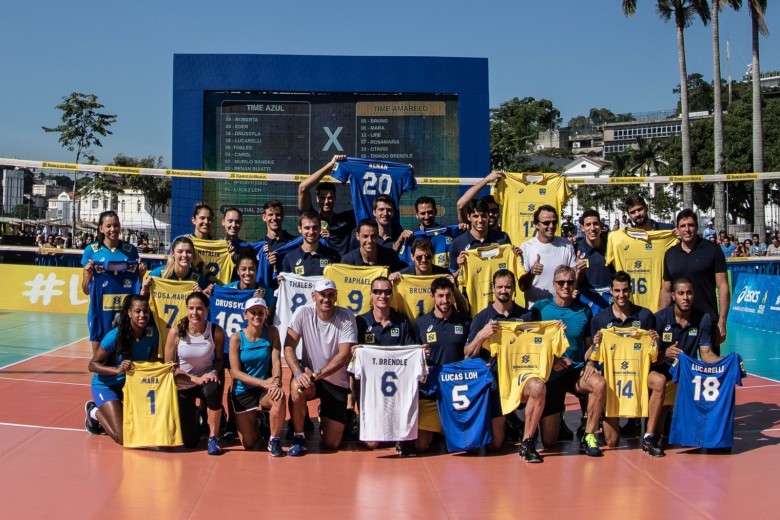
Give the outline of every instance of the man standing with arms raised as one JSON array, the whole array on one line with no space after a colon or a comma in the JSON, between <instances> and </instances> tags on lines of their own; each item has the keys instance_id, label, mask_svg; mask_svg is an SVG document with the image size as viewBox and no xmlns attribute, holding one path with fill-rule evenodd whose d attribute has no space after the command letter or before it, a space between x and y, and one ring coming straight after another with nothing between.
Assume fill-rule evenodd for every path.
<instances>
[{"instance_id":1,"label":"man standing with arms raised","mask_svg":"<svg viewBox=\"0 0 780 520\"><path fill-rule=\"evenodd\" d=\"M294 431L294 437L287 455L300 457L306 453L304 430L304 420L308 410L307 401L320 398L321 403L322 439L325 449L337 450L342 440L346 421L347 397L349 390L346 366L350 358L352 345L357 344L357 328L353 314L345 308L336 306L337 290L332 280L323 279L316 284L312 293L313 302L299 308L293 316L287 332L284 348L285 360L292 373L290 392L290 409ZM295 351L301 337L303 340L302 361L297 360Z\"/></svg>"}]
</instances>

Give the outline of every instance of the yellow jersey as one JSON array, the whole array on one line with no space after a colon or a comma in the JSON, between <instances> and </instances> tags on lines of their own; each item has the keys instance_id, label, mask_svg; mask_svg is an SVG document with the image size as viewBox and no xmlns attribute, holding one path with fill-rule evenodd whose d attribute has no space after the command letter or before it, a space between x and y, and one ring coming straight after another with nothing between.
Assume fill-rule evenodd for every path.
<instances>
[{"instance_id":1,"label":"yellow jersey","mask_svg":"<svg viewBox=\"0 0 780 520\"><path fill-rule=\"evenodd\" d=\"M513 173L507 172L505 177L497 182L493 195L496 201L502 208L501 226L511 239L511 243L517 246L536 235L536 229L533 223L533 214L540 205L549 205L555 208L561 220L562 210L567 201L572 195L572 191L565 177L556 173Z\"/></svg>"},{"instance_id":2,"label":"yellow jersey","mask_svg":"<svg viewBox=\"0 0 780 520\"><path fill-rule=\"evenodd\" d=\"M178 446L183 444L180 422L177 391L172 370L174 363L144 362L134 362L133 367L126 375L123 404L123 438L125 447Z\"/></svg>"},{"instance_id":3,"label":"yellow jersey","mask_svg":"<svg viewBox=\"0 0 780 520\"><path fill-rule=\"evenodd\" d=\"M164 359L166 340L170 329L177 326L186 315L186 298L192 291L193 281L170 280L157 277L151 277L152 281L149 300L151 311L159 332L159 358Z\"/></svg>"},{"instance_id":4,"label":"yellow jersey","mask_svg":"<svg viewBox=\"0 0 780 520\"><path fill-rule=\"evenodd\" d=\"M603 376L607 385L606 407L605 416L610 417L647 417L649 410L649 392L646 380L652 363L656 361L658 353L657 343L651 339L647 331L636 328L623 328L612 327L601 330L602 338L600 343L591 355L591 359L603 365Z\"/></svg>"},{"instance_id":5,"label":"yellow jersey","mask_svg":"<svg viewBox=\"0 0 780 520\"><path fill-rule=\"evenodd\" d=\"M370 291L372 281L379 276L388 277L388 268L384 266L357 266L337 263L327 265L323 271L323 277L334 281L338 291L336 304L350 310L356 316L368 311L371 307Z\"/></svg>"},{"instance_id":6,"label":"yellow jersey","mask_svg":"<svg viewBox=\"0 0 780 520\"><path fill-rule=\"evenodd\" d=\"M492 276L498 269L509 269L518 280L525 272L522 261L522 257L514 252L511 244L480 247L466 251L465 261L461 267L458 282L463 289L471 307L471 314L472 318L480 311L493 303ZM515 302L523 307L525 300L522 291L515 290Z\"/></svg>"},{"instance_id":7,"label":"yellow jersey","mask_svg":"<svg viewBox=\"0 0 780 520\"><path fill-rule=\"evenodd\" d=\"M224 285L230 283L232 279L235 266L232 256L229 251L229 243L225 240L208 240L190 236L195 248L195 254L193 258L193 269L207 279L209 283L216 283L220 285Z\"/></svg>"},{"instance_id":8,"label":"yellow jersey","mask_svg":"<svg viewBox=\"0 0 780 520\"><path fill-rule=\"evenodd\" d=\"M402 275L400 279L393 283L393 297L391 303L392 308L406 316L412 324L421 316L433 310L434 306L434 302L430 292L431 283L442 275Z\"/></svg>"},{"instance_id":9,"label":"yellow jersey","mask_svg":"<svg viewBox=\"0 0 780 520\"><path fill-rule=\"evenodd\" d=\"M631 284L632 302L640 306L646 307L654 313L659 310L658 302L660 293L663 286L663 272L664 256L667 250L677 243L677 238L674 230L661 230L645 231L640 229L626 228L609 233L607 242L606 265L613 264L616 271L624 271L631 276Z\"/></svg>"},{"instance_id":10,"label":"yellow jersey","mask_svg":"<svg viewBox=\"0 0 780 520\"><path fill-rule=\"evenodd\" d=\"M499 328L497 332L483 343L482 347L488 350L492 356L498 359L499 390L503 415L509 414L521 404L525 383L530 379L536 377L546 382L550 375L555 357L560 357L570 347L563 328L557 320L521 323L504 321L498 322Z\"/></svg>"}]
</instances>

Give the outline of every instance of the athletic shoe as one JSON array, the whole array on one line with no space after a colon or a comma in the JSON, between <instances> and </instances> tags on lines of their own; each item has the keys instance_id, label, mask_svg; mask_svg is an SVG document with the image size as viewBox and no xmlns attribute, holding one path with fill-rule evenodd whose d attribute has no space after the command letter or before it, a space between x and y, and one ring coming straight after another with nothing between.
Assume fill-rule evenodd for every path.
<instances>
[{"instance_id":1,"label":"athletic shoe","mask_svg":"<svg viewBox=\"0 0 780 520\"><path fill-rule=\"evenodd\" d=\"M395 446L397 455L402 458L413 457L417 455L413 443L408 441L403 441L401 442L396 442Z\"/></svg>"},{"instance_id":2,"label":"athletic shoe","mask_svg":"<svg viewBox=\"0 0 780 520\"><path fill-rule=\"evenodd\" d=\"M536 450L535 446L535 442L532 438L522 440L519 446L519 456L527 463L542 463L542 458Z\"/></svg>"},{"instance_id":3,"label":"athletic shoe","mask_svg":"<svg viewBox=\"0 0 780 520\"><path fill-rule=\"evenodd\" d=\"M282 457L286 455L282 448L281 443L281 439L277 438L269 440L267 449L270 453L272 457Z\"/></svg>"},{"instance_id":4,"label":"athletic shoe","mask_svg":"<svg viewBox=\"0 0 780 520\"><path fill-rule=\"evenodd\" d=\"M212 436L208 438L207 451L209 455L220 455L222 452L222 447L221 449L219 438L215 436Z\"/></svg>"},{"instance_id":5,"label":"athletic shoe","mask_svg":"<svg viewBox=\"0 0 780 520\"><path fill-rule=\"evenodd\" d=\"M602 452L599 448L598 441L594 433L586 433L581 440L580 445L580 451L584 453L590 457L599 457L604 456Z\"/></svg>"},{"instance_id":6,"label":"athletic shoe","mask_svg":"<svg viewBox=\"0 0 780 520\"><path fill-rule=\"evenodd\" d=\"M96 404L92 401L87 401L85 404L85 408L86 418L84 424L87 432L92 435L99 435L103 433L103 430L98 421L91 418L90 414L93 409L96 408Z\"/></svg>"},{"instance_id":7,"label":"athletic shoe","mask_svg":"<svg viewBox=\"0 0 780 520\"><path fill-rule=\"evenodd\" d=\"M297 435L294 435L292 442L292 444L287 453L288 455L293 457L302 456L306 454L307 450L305 443L305 437Z\"/></svg>"},{"instance_id":8,"label":"athletic shoe","mask_svg":"<svg viewBox=\"0 0 780 520\"><path fill-rule=\"evenodd\" d=\"M639 436L641 431L641 419L637 418L629 418L626 424L621 427L620 432L621 437L626 438L635 438Z\"/></svg>"},{"instance_id":9,"label":"athletic shoe","mask_svg":"<svg viewBox=\"0 0 780 520\"><path fill-rule=\"evenodd\" d=\"M661 446L660 441L655 435L644 436L641 443L642 451L654 458L659 458L665 456L665 452Z\"/></svg>"},{"instance_id":10,"label":"athletic shoe","mask_svg":"<svg viewBox=\"0 0 780 520\"><path fill-rule=\"evenodd\" d=\"M561 416L560 423L558 441L564 441L571 440L575 439L575 435L573 431L568 427L562 415Z\"/></svg>"}]
</instances>

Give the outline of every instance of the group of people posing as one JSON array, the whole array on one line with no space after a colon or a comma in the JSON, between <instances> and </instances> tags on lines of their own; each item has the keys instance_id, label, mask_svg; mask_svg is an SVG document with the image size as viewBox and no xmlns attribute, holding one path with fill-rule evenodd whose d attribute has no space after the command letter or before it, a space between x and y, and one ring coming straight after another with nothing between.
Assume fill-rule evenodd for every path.
<instances>
[{"instance_id":1,"label":"group of people posing","mask_svg":"<svg viewBox=\"0 0 780 520\"><path fill-rule=\"evenodd\" d=\"M101 213L96 241L83 252L83 291L90 296L92 399L86 403L86 429L95 435L104 432L123 445L123 393L126 376L138 362L168 362L175 381L183 445L193 449L200 443L202 422L208 427L207 453L221 454L220 425L224 422L223 387L230 372L227 414L246 450L259 447L258 414L269 417L267 448L272 456L305 455L308 402L318 398L323 449L338 450L353 412L364 413L360 384L348 369L357 348L416 346L423 350L428 370L480 358L495 382L486 389L489 449L502 450L507 415L525 410L518 454L527 462L539 462L537 431L546 450L560 439L567 393L580 399L583 420L577 435L582 452L594 458L603 454L597 434L602 422L606 446L616 447L621 433L619 414L602 418L613 381L604 372L604 360L599 351L605 331L624 330L646 333L658 349L639 380L647 402L640 415L648 418L641 448L654 458L665 455L661 442L672 365L681 353L708 363L719 361L719 346L725 338L729 296L725 258L719 246L699 236L697 214L685 208L676 217L676 227L652 221L644 198L634 194L624 202L632 227L606 234L598 211L584 210L579 223L583 235L574 245L556 233L568 190L557 176L492 172L458 200L459 225L439 225L435 198L419 197L413 206L419 223L415 229L401 229L397 220L400 194L380 193L369 202L374 215L356 221L354 211L335 212L336 186L322 179L349 160L339 155L298 185L298 237L284 231L284 206L277 200L263 204L267 236L253 244L240 238L243 217L237 208L227 208L222 218L225 238L213 236L214 212L206 205L195 206L192 234L174 239L166 265L147 273L135 247L120 239L121 225L115 212ZM519 323L555 330L540 351L551 357L520 378L500 359ZM439 401L420 384L417 437L395 444L400 456L428 451L438 435L457 435L449 419L443 421ZM155 279L189 281L185 316L162 330L150 304ZM242 326L230 335L210 314L210 298L219 286L253 293L241 305ZM215 285L207 264L195 262L198 240L225 244L232 272ZM329 265L384 266L385 272L366 281L323 277ZM353 285L362 283L371 301L366 309L337 304L340 294L358 292ZM300 277L310 280L304 301L282 295L281 286ZM286 452L280 437L289 411L291 442ZM123 287L126 297L105 298L107 283ZM494 196L478 198L479 191L492 182L499 184ZM288 387L282 384L282 356L292 376ZM282 311L295 310L277 328ZM375 449L380 442L369 438L364 446ZM513 190L514 183L534 189ZM526 199L533 190L540 199Z\"/></svg>"}]
</instances>

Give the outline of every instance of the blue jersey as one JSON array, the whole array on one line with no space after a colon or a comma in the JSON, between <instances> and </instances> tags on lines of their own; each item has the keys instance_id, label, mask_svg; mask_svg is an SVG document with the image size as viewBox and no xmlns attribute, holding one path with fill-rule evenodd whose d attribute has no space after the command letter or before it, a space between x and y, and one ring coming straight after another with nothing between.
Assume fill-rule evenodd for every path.
<instances>
[{"instance_id":1,"label":"blue jersey","mask_svg":"<svg viewBox=\"0 0 780 520\"><path fill-rule=\"evenodd\" d=\"M90 304L87 317L90 336L90 341L100 341L106 333L113 328L113 322L121 308L126 295L140 293L140 282L138 274L139 257L134 245L124 242L120 242L118 248L111 250L103 244L94 243L86 247L82 256L81 265L85 266L92 260L94 268L94 275L89 287Z\"/></svg>"},{"instance_id":2,"label":"blue jersey","mask_svg":"<svg viewBox=\"0 0 780 520\"><path fill-rule=\"evenodd\" d=\"M301 236L287 242L276 241L272 244L265 240L257 242L242 242L240 245L240 250L250 246L255 252L258 262L257 282L262 283L268 287L276 287L276 276L281 270L282 262L287 253L296 249L304 241ZM276 264L271 264L264 249L267 243L269 246L269 252L276 252ZM321 244L327 244L324 240L320 240Z\"/></svg>"},{"instance_id":3,"label":"blue jersey","mask_svg":"<svg viewBox=\"0 0 780 520\"><path fill-rule=\"evenodd\" d=\"M210 304L209 313L209 319L212 323L217 324L223 328L225 332L225 338L224 351L226 354L229 350L229 342L232 335L242 329L245 323L244 316L244 305L249 299L253 297L255 290L243 290L215 285L214 290L209 299Z\"/></svg>"},{"instance_id":4,"label":"blue jersey","mask_svg":"<svg viewBox=\"0 0 780 520\"><path fill-rule=\"evenodd\" d=\"M146 362L150 360L153 352L157 352L159 340L159 334L153 320L150 320L142 337L138 340L133 342L130 359L132 361ZM117 353L117 341L119 332L119 328L114 328L105 334L100 343L100 348L106 351L109 355L109 359L105 364L112 367L118 367L124 359L121 354ZM95 373L92 379L92 388L110 387L114 388L123 386L126 378L125 373L114 375L106 375Z\"/></svg>"},{"instance_id":5,"label":"blue jersey","mask_svg":"<svg viewBox=\"0 0 780 520\"><path fill-rule=\"evenodd\" d=\"M430 228L415 231L412 242L403 245L398 253L401 259L413 267L411 245L415 239L424 237L428 238L431 242L433 246L433 265L449 269L449 255L451 244L454 239L463 233L456 224L442 227Z\"/></svg>"},{"instance_id":6,"label":"blue jersey","mask_svg":"<svg viewBox=\"0 0 780 520\"><path fill-rule=\"evenodd\" d=\"M373 201L379 194L391 195L396 209L393 222L394 228L400 228L400 200L403 193L417 188L412 165L378 160L354 158L350 157L345 161L336 163L332 173L332 177L343 183L349 180L355 217L355 221L359 222L363 219L373 218Z\"/></svg>"},{"instance_id":7,"label":"blue jersey","mask_svg":"<svg viewBox=\"0 0 780 520\"><path fill-rule=\"evenodd\" d=\"M429 377L435 379L437 386L437 405L448 451L452 452L476 449L489 444L493 441L489 395L493 379L490 369L484 361L478 358L471 358L459 362L431 367Z\"/></svg>"},{"instance_id":8,"label":"blue jersey","mask_svg":"<svg viewBox=\"0 0 780 520\"><path fill-rule=\"evenodd\" d=\"M675 364L670 369L673 380L678 385L670 436L670 443L707 448L730 448L733 444L733 427L735 408L735 385L742 385L742 378L747 376L740 355L732 353L710 365L680 353Z\"/></svg>"}]
</instances>

